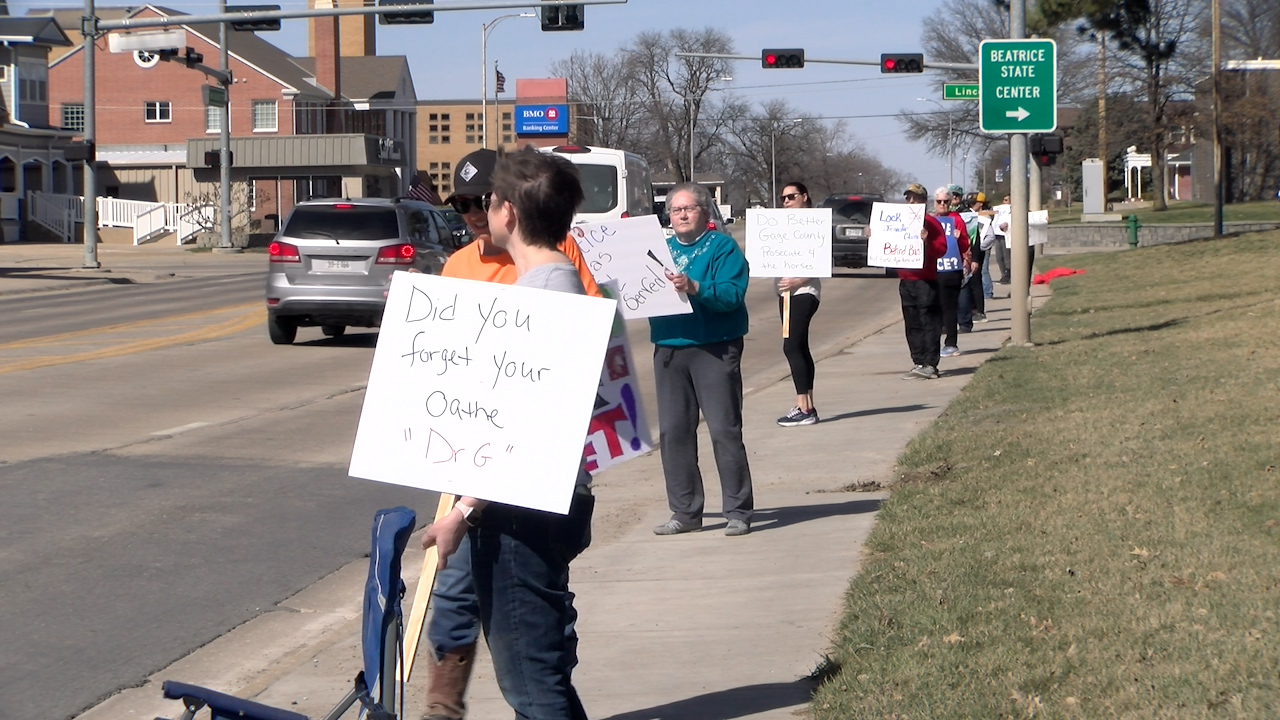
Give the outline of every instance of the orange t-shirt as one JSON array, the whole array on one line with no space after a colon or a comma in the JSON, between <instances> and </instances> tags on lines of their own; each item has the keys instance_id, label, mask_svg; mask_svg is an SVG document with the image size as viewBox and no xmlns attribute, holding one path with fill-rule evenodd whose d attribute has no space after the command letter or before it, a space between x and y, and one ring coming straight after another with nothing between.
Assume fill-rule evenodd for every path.
<instances>
[{"instance_id":1,"label":"orange t-shirt","mask_svg":"<svg viewBox=\"0 0 1280 720\"><path fill-rule=\"evenodd\" d=\"M512 285L516 283L518 276L516 268L510 255L505 252L496 255L486 256L479 253L479 242L473 242L460 249L450 256L443 269L442 276ZM577 269L587 295L595 297L604 297L587 267L576 242L569 236L558 245L559 250L566 255Z\"/></svg>"}]
</instances>

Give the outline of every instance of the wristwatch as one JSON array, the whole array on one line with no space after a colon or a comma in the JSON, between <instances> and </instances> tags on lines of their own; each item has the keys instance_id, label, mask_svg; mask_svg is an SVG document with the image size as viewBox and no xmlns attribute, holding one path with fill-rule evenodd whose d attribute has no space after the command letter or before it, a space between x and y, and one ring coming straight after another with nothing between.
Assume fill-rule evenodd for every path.
<instances>
[{"instance_id":1,"label":"wristwatch","mask_svg":"<svg viewBox=\"0 0 1280 720\"><path fill-rule=\"evenodd\" d=\"M472 528L478 527L481 521L481 511L474 507L460 503L455 506L461 513L465 523Z\"/></svg>"}]
</instances>

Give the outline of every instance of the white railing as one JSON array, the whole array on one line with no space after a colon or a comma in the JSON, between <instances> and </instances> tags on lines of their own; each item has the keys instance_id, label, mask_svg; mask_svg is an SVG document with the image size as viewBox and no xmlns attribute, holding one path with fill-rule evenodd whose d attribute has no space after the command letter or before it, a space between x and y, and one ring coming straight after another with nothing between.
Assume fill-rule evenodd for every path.
<instances>
[{"instance_id":1,"label":"white railing","mask_svg":"<svg viewBox=\"0 0 1280 720\"><path fill-rule=\"evenodd\" d=\"M72 209L65 204L45 197L43 193L29 192L28 197L28 212L31 219L50 230L65 242L72 242L74 234L76 220Z\"/></svg>"},{"instance_id":2,"label":"white railing","mask_svg":"<svg viewBox=\"0 0 1280 720\"><path fill-rule=\"evenodd\" d=\"M97 201L99 227L135 228L138 216L152 210L157 207L164 207L164 204L145 201L125 200L108 197L100 197Z\"/></svg>"},{"instance_id":3,"label":"white railing","mask_svg":"<svg viewBox=\"0 0 1280 720\"><path fill-rule=\"evenodd\" d=\"M157 203L154 207L139 213L135 218L133 228L133 244L138 245L169 231L168 218L170 214L170 208L167 204Z\"/></svg>"},{"instance_id":4,"label":"white railing","mask_svg":"<svg viewBox=\"0 0 1280 720\"><path fill-rule=\"evenodd\" d=\"M83 222L83 198L76 195L49 193L39 193L29 190L27 193L28 204L34 203L33 196L38 195L47 203L56 205L71 213L75 222Z\"/></svg>"},{"instance_id":5,"label":"white railing","mask_svg":"<svg viewBox=\"0 0 1280 720\"><path fill-rule=\"evenodd\" d=\"M182 244L192 236L208 228L211 232L219 230L218 213L217 208L212 205L207 204L203 205L174 205L176 221L175 226L178 244Z\"/></svg>"}]
</instances>

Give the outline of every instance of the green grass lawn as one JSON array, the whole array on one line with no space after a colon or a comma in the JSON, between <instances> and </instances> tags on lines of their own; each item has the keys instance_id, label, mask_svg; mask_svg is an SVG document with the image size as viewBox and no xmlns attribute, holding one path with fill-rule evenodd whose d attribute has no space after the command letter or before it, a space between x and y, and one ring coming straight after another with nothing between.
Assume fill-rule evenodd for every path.
<instances>
[{"instance_id":1,"label":"green grass lawn","mask_svg":"<svg viewBox=\"0 0 1280 720\"><path fill-rule=\"evenodd\" d=\"M810 710L815 718L1280 718L1280 317L1280 231L1116 253L1047 258L1038 269L1066 263L1088 273L1054 281L1052 299L1033 317L1034 348L1005 348L985 363L941 418L912 441L898 461L903 478L883 506L859 576L851 582L844 615Z\"/></svg>"},{"instance_id":2,"label":"green grass lawn","mask_svg":"<svg viewBox=\"0 0 1280 720\"><path fill-rule=\"evenodd\" d=\"M1213 207L1211 203L1185 201L1170 203L1166 211L1156 212L1148 208L1131 211L1114 211L1126 218L1131 214L1137 214L1142 224L1212 223L1213 219ZM1255 202L1231 204L1224 206L1224 222L1263 221L1280 222L1280 202L1269 200ZM1083 205L1078 203L1071 208L1050 210L1050 224L1079 222Z\"/></svg>"}]
</instances>

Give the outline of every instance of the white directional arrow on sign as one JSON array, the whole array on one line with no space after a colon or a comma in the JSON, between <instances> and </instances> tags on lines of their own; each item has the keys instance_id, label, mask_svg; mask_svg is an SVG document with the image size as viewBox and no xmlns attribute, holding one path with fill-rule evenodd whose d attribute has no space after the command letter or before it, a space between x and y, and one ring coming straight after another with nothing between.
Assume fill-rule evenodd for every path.
<instances>
[{"instance_id":1,"label":"white directional arrow on sign","mask_svg":"<svg viewBox=\"0 0 1280 720\"><path fill-rule=\"evenodd\" d=\"M1028 111L1021 107L1020 107L1015 111L1006 111L1005 116L1008 117L1014 117L1020 122L1030 115Z\"/></svg>"}]
</instances>

